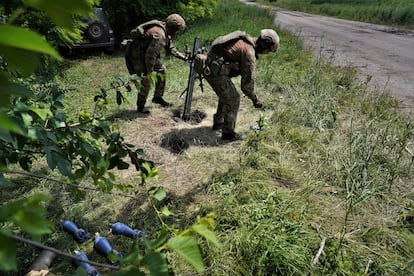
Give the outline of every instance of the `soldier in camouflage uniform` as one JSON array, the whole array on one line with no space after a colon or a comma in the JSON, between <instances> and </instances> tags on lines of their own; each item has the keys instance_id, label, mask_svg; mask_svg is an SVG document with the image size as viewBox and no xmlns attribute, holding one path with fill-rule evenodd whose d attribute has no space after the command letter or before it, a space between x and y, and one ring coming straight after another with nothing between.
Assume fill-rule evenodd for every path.
<instances>
[{"instance_id":1,"label":"soldier in camouflage uniform","mask_svg":"<svg viewBox=\"0 0 414 276\"><path fill-rule=\"evenodd\" d=\"M243 138L235 132L236 119L240 103L240 95L230 78L241 75L241 91L252 101L255 108L261 108L262 104L259 100L255 92L255 80L256 60L260 54L266 54L270 52L276 52L279 46L279 37L275 31L270 29L262 29L258 38L253 38L246 33L241 31L236 31L224 36L219 37L214 40L210 49L207 55L206 67L204 69L204 75L206 79L219 98L217 110L214 116L214 121L213 130L217 130L222 129L222 140L228 140L232 141L239 140Z\"/></svg>"},{"instance_id":2,"label":"soldier in camouflage uniform","mask_svg":"<svg viewBox=\"0 0 414 276\"><path fill-rule=\"evenodd\" d=\"M141 113L149 113L149 111L145 106L150 89L150 75L154 72L158 72L155 87L154 96L152 102L156 103L164 107L172 105L163 99L165 84L166 68L161 62L161 52L164 48L166 53L183 60L187 60L186 56L178 51L172 44L172 40L176 37L178 33L184 30L186 26L184 19L179 14L172 14L167 17L165 21L152 20L142 24L131 31L132 41L127 44L125 57L128 70L130 74L136 74L143 77L141 81L141 89L137 98L137 111Z\"/></svg>"}]
</instances>

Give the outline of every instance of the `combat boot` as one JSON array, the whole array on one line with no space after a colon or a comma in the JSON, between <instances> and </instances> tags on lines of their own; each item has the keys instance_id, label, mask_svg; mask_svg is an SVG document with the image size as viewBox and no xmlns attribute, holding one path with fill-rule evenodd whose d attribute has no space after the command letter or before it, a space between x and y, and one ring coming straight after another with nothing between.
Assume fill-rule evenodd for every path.
<instances>
[{"instance_id":1,"label":"combat boot","mask_svg":"<svg viewBox=\"0 0 414 276\"><path fill-rule=\"evenodd\" d=\"M237 141L245 139L240 135L234 132L229 132L231 133L222 133L222 140L233 141Z\"/></svg>"},{"instance_id":2,"label":"combat boot","mask_svg":"<svg viewBox=\"0 0 414 276\"><path fill-rule=\"evenodd\" d=\"M161 97L154 97L152 101L154 103L161 105L163 107L168 107L173 105L167 102Z\"/></svg>"},{"instance_id":3,"label":"combat boot","mask_svg":"<svg viewBox=\"0 0 414 276\"><path fill-rule=\"evenodd\" d=\"M149 114L150 112L150 110L148 108L144 107L137 107L137 111L140 113L145 114Z\"/></svg>"},{"instance_id":4,"label":"combat boot","mask_svg":"<svg viewBox=\"0 0 414 276\"><path fill-rule=\"evenodd\" d=\"M212 129L215 130L220 130L222 129L224 124L223 122L218 122L220 123L214 123Z\"/></svg>"}]
</instances>

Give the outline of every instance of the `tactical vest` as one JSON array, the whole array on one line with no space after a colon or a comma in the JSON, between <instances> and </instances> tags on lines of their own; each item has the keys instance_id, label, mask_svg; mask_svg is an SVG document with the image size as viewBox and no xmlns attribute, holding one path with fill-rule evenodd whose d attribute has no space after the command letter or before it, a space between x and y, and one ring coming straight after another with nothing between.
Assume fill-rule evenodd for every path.
<instances>
[{"instance_id":1,"label":"tactical vest","mask_svg":"<svg viewBox=\"0 0 414 276\"><path fill-rule=\"evenodd\" d=\"M221 36L215 39L212 43L210 51L226 59L228 46L229 47L231 45L237 40L241 39L254 47L255 46L255 42L253 38L245 32L241 31L235 31L233 32L223 36Z\"/></svg>"},{"instance_id":2,"label":"tactical vest","mask_svg":"<svg viewBox=\"0 0 414 276\"><path fill-rule=\"evenodd\" d=\"M145 38L147 30L155 26L157 26L163 29L167 37L167 31L165 26L163 22L158 20L151 20L140 25L131 31L131 33L130 33L132 38L135 39Z\"/></svg>"},{"instance_id":3,"label":"tactical vest","mask_svg":"<svg viewBox=\"0 0 414 276\"><path fill-rule=\"evenodd\" d=\"M236 31L226 35L216 38L213 42L209 52L204 70L204 75L209 76L227 75L231 78L240 75L239 61L231 61L227 55L229 47L231 47L236 41L241 39L247 43L254 47L256 41L245 32L241 31Z\"/></svg>"}]
</instances>

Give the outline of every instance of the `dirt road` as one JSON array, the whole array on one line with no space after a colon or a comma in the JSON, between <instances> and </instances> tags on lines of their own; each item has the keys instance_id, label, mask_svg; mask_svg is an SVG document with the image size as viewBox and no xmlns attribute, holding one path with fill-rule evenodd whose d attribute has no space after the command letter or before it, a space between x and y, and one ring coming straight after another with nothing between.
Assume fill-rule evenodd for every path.
<instances>
[{"instance_id":1,"label":"dirt road","mask_svg":"<svg viewBox=\"0 0 414 276\"><path fill-rule=\"evenodd\" d=\"M322 55L328 58L333 58L335 65L352 65L359 71L361 78L365 80L367 76L372 76L371 86L381 91L389 91L390 95L401 101L402 111L409 113L414 111L414 31L400 31L396 28L385 26L339 19L274 8L273 10L276 15L275 24L282 29L288 31L301 38L305 46L313 51L315 55ZM250 6L257 3L241 0ZM283 47L283 39L280 46Z\"/></svg>"}]
</instances>

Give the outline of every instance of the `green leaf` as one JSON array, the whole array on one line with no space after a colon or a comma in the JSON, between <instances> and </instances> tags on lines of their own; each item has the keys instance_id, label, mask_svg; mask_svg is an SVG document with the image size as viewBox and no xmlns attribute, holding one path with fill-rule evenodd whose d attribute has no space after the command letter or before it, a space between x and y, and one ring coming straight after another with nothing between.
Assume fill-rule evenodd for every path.
<instances>
[{"instance_id":1,"label":"green leaf","mask_svg":"<svg viewBox=\"0 0 414 276\"><path fill-rule=\"evenodd\" d=\"M58 142L57 138L56 133L48 131L46 134L47 138L54 142L54 143L58 143Z\"/></svg>"},{"instance_id":2,"label":"green leaf","mask_svg":"<svg viewBox=\"0 0 414 276\"><path fill-rule=\"evenodd\" d=\"M107 170L105 169L109 166L109 162L105 161L107 160L101 159L100 159L96 165L97 168L101 170Z\"/></svg>"},{"instance_id":3,"label":"green leaf","mask_svg":"<svg viewBox=\"0 0 414 276\"><path fill-rule=\"evenodd\" d=\"M27 77L31 75L35 70L39 62L40 53L31 51L24 49L20 49L13 47L2 46L1 51L3 58L7 61L8 67L11 71L16 71L23 75L21 76Z\"/></svg>"},{"instance_id":4,"label":"green leaf","mask_svg":"<svg viewBox=\"0 0 414 276\"><path fill-rule=\"evenodd\" d=\"M81 143L83 149L90 155L94 155L94 148L89 144L91 143L83 142L82 141L82 145Z\"/></svg>"},{"instance_id":5,"label":"green leaf","mask_svg":"<svg viewBox=\"0 0 414 276\"><path fill-rule=\"evenodd\" d=\"M25 231L32 235L32 236L41 234L50 233L53 226L51 223L46 220L44 207L41 203L49 199L49 197L45 195L41 194L35 194L31 196L31 197L11 202L5 205L1 206L0 211L0 220L10 220L17 224Z\"/></svg>"},{"instance_id":6,"label":"green leaf","mask_svg":"<svg viewBox=\"0 0 414 276\"><path fill-rule=\"evenodd\" d=\"M42 214L34 211L30 211L26 209L27 210L16 212L13 216L13 221L21 227L27 232L32 235L39 235L48 233L52 233L51 232L52 225L45 220L43 219Z\"/></svg>"},{"instance_id":7,"label":"green leaf","mask_svg":"<svg viewBox=\"0 0 414 276\"><path fill-rule=\"evenodd\" d=\"M123 100L123 97L120 91L116 91L116 101L118 105L121 105Z\"/></svg>"},{"instance_id":8,"label":"green leaf","mask_svg":"<svg viewBox=\"0 0 414 276\"><path fill-rule=\"evenodd\" d=\"M0 46L6 46L18 48L40 53L47 54L59 60L62 60L62 58L56 50L52 46L48 44L42 36L33 31L14 26L8 25L0 25Z\"/></svg>"},{"instance_id":9,"label":"green leaf","mask_svg":"<svg viewBox=\"0 0 414 276\"><path fill-rule=\"evenodd\" d=\"M115 251L111 250L113 251L110 251L107 255L107 257L110 261L115 262L120 261L121 259L121 257L117 255Z\"/></svg>"},{"instance_id":10,"label":"green leaf","mask_svg":"<svg viewBox=\"0 0 414 276\"><path fill-rule=\"evenodd\" d=\"M207 240L213 243L214 245L219 246L220 246L220 243L217 238L214 232L209 229L208 229L207 225L199 224L195 224L197 225L194 225L190 228L202 236Z\"/></svg>"},{"instance_id":11,"label":"green leaf","mask_svg":"<svg viewBox=\"0 0 414 276\"><path fill-rule=\"evenodd\" d=\"M45 109L30 107L29 110L30 110L39 116L42 120L46 120L48 117L49 116L53 117L53 113L49 110L51 109Z\"/></svg>"},{"instance_id":12,"label":"green leaf","mask_svg":"<svg viewBox=\"0 0 414 276\"><path fill-rule=\"evenodd\" d=\"M167 217L171 215L173 215L173 214L169 209L167 206L164 206L161 211L162 214Z\"/></svg>"},{"instance_id":13,"label":"green leaf","mask_svg":"<svg viewBox=\"0 0 414 276\"><path fill-rule=\"evenodd\" d=\"M4 230L0 230L0 245L1 243L0 250L0 271L17 270L16 255L16 246L14 241L7 235L2 231Z\"/></svg>"},{"instance_id":14,"label":"green leaf","mask_svg":"<svg viewBox=\"0 0 414 276\"><path fill-rule=\"evenodd\" d=\"M146 254L142 261L142 263L146 265L150 271L150 275L157 275L161 276L165 275L165 276L169 275L168 272L168 267L165 255L159 252L153 252Z\"/></svg>"},{"instance_id":15,"label":"green leaf","mask_svg":"<svg viewBox=\"0 0 414 276\"><path fill-rule=\"evenodd\" d=\"M31 125L33 121L33 117L28 113L21 113L21 115L23 122L26 126L30 126Z\"/></svg>"},{"instance_id":16,"label":"green leaf","mask_svg":"<svg viewBox=\"0 0 414 276\"><path fill-rule=\"evenodd\" d=\"M147 248L150 248L154 249L163 245L167 240L169 236L169 232L165 229L163 228L162 227L161 232L157 240L153 240L145 239L143 241Z\"/></svg>"},{"instance_id":17,"label":"green leaf","mask_svg":"<svg viewBox=\"0 0 414 276\"><path fill-rule=\"evenodd\" d=\"M15 95L19 94L20 95L26 95L28 96L32 94L27 88L21 85L11 82L6 75L2 72L0 72L0 85L2 92L1 90L0 97L0 106L9 106L10 102L9 97L14 94Z\"/></svg>"},{"instance_id":18,"label":"green leaf","mask_svg":"<svg viewBox=\"0 0 414 276\"><path fill-rule=\"evenodd\" d=\"M205 268L202 259L197 242L193 237L187 236L177 236L170 239L167 244L174 251L180 255L189 263L195 268L197 272L203 272Z\"/></svg>"},{"instance_id":19,"label":"green leaf","mask_svg":"<svg viewBox=\"0 0 414 276\"><path fill-rule=\"evenodd\" d=\"M166 193L164 188L162 187L158 187L154 193L153 193L152 197L159 201L161 201L166 197Z\"/></svg>"},{"instance_id":20,"label":"green leaf","mask_svg":"<svg viewBox=\"0 0 414 276\"><path fill-rule=\"evenodd\" d=\"M128 253L125 255L123 255L123 257L120 261L121 264L126 264L131 263L137 260L139 260L139 254L140 250L137 243L135 242L134 242Z\"/></svg>"},{"instance_id":21,"label":"green leaf","mask_svg":"<svg viewBox=\"0 0 414 276\"><path fill-rule=\"evenodd\" d=\"M51 146L46 146L44 149L46 156L48 165L51 170L55 169L57 165L57 161L54 156L53 152L55 147Z\"/></svg>"},{"instance_id":22,"label":"green leaf","mask_svg":"<svg viewBox=\"0 0 414 276\"><path fill-rule=\"evenodd\" d=\"M36 9L45 11L48 17L49 17L58 25L65 28L69 29L73 27L72 14L88 14L92 12L92 6L93 2L86 0L69 0L71 1L63 0L26 0L25 3L26 5Z\"/></svg>"},{"instance_id":23,"label":"green leaf","mask_svg":"<svg viewBox=\"0 0 414 276\"><path fill-rule=\"evenodd\" d=\"M1 118L0 120L0 140L2 140L8 143L13 143L15 140L13 136L12 136L10 132L4 129L3 128L1 125ZM1 114L0 116L1 117Z\"/></svg>"},{"instance_id":24,"label":"green leaf","mask_svg":"<svg viewBox=\"0 0 414 276\"><path fill-rule=\"evenodd\" d=\"M117 168L121 170L127 169L129 168L129 164L120 159L117 165Z\"/></svg>"},{"instance_id":25,"label":"green leaf","mask_svg":"<svg viewBox=\"0 0 414 276\"><path fill-rule=\"evenodd\" d=\"M72 166L71 162L66 159L62 157L63 158L59 158L59 160L57 162L57 166L59 170L62 174L62 175L71 177L73 176L72 171Z\"/></svg>"},{"instance_id":26,"label":"green leaf","mask_svg":"<svg viewBox=\"0 0 414 276\"><path fill-rule=\"evenodd\" d=\"M2 135L6 135L4 138L8 137L11 138L9 132L13 132L24 136L25 135L25 131L18 125L14 122L11 120L10 120L8 116L2 112L0 112L0 130L3 132Z\"/></svg>"},{"instance_id":27,"label":"green leaf","mask_svg":"<svg viewBox=\"0 0 414 276\"><path fill-rule=\"evenodd\" d=\"M158 169L148 162L144 162L141 166L141 170L144 175L149 178L158 178L159 176Z\"/></svg>"}]
</instances>

